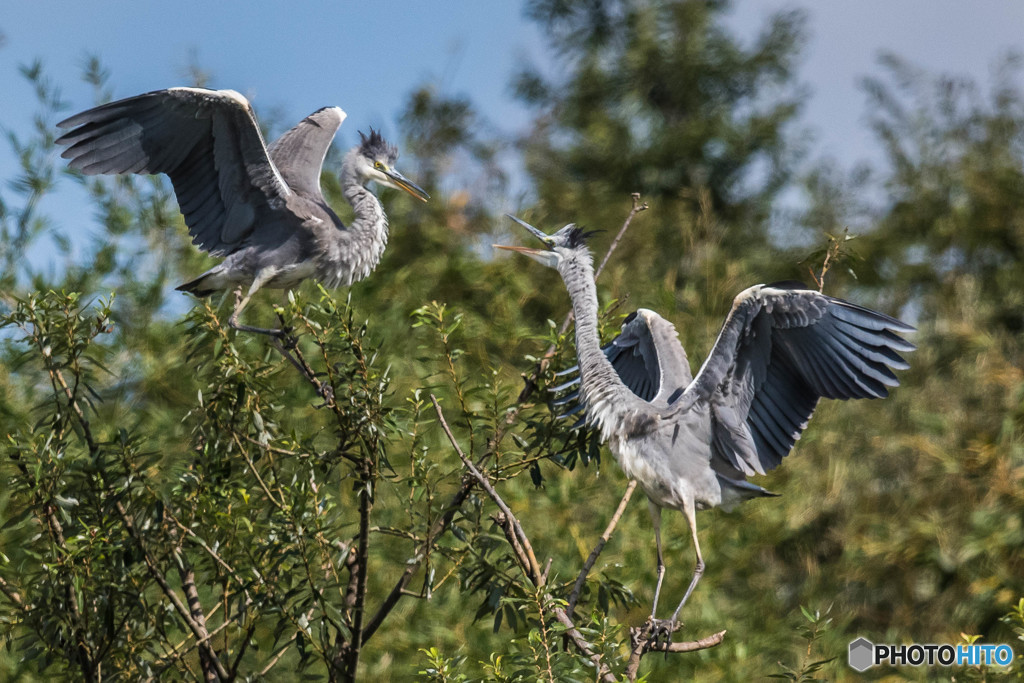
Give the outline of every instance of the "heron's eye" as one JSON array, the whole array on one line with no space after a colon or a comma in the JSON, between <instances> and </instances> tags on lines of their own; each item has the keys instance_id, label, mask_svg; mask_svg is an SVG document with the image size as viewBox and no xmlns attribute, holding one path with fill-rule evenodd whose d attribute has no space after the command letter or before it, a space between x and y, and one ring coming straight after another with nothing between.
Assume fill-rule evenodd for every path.
<instances>
[{"instance_id":1,"label":"heron's eye","mask_svg":"<svg viewBox=\"0 0 1024 683\"><path fill-rule=\"evenodd\" d=\"M377 161L374 163L374 167L379 170L384 170L384 165L381 161Z\"/></svg>"}]
</instances>

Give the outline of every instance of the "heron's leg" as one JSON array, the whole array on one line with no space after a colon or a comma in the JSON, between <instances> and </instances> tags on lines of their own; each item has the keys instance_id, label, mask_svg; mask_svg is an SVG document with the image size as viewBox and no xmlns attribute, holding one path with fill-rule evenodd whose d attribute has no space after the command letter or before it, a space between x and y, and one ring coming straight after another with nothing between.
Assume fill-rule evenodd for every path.
<instances>
[{"instance_id":1,"label":"heron's leg","mask_svg":"<svg viewBox=\"0 0 1024 683\"><path fill-rule=\"evenodd\" d=\"M276 329L260 328L239 323L239 316L254 294L277 274L277 270L273 268L264 268L258 272L245 296L241 298L241 286L236 291L236 304L233 312L229 320L230 327L240 331L269 335L275 337L281 337L286 334L284 330Z\"/></svg>"},{"instance_id":2,"label":"heron's leg","mask_svg":"<svg viewBox=\"0 0 1024 683\"><path fill-rule=\"evenodd\" d=\"M675 622L683 607L695 588L705 569L705 565L699 545L697 533L695 510L694 505L692 501L688 501L684 507L683 511L689 525L697 561L691 582L681 601L673 614L671 621Z\"/></svg>"},{"instance_id":3,"label":"heron's leg","mask_svg":"<svg viewBox=\"0 0 1024 683\"><path fill-rule=\"evenodd\" d=\"M652 607L651 616L653 622L656 618L657 608L665 572L660 532L661 520L661 508L648 499L648 506L653 525L656 543L657 557L657 580Z\"/></svg>"}]
</instances>

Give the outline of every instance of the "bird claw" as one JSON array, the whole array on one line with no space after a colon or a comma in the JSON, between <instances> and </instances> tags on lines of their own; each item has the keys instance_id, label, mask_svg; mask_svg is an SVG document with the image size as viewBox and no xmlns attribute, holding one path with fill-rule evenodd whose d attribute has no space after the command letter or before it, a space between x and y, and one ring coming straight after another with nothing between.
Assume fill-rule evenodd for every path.
<instances>
[{"instance_id":1,"label":"bird claw","mask_svg":"<svg viewBox=\"0 0 1024 683\"><path fill-rule=\"evenodd\" d=\"M317 409L328 407L334 402L334 391L332 385L326 382L318 382L318 394L323 398L323 403L313 406Z\"/></svg>"},{"instance_id":2,"label":"bird claw","mask_svg":"<svg viewBox=\"0 0 1024 683\"><path fill-rule=\"evenodd\" d=\"M674 632L682 627L682 623L671 619L657 619L652 616L648 620L646 625L648 636L648 643L651 645L656 645L663 642L667 644L672 642L672 636Z\"/></svg>"},{"instance_id":3,"label":"bird claw","mask_svg":"<svg viewBox=\"0 0 1024 683\"><path fill-rule=\"evenodd\" d=\"M278 337L281 339L283 347L289 350L295 350L298 346L298 337L292 335L293 329L292 327L285 327L278 331Z\"/></svg>"}]
</instances>

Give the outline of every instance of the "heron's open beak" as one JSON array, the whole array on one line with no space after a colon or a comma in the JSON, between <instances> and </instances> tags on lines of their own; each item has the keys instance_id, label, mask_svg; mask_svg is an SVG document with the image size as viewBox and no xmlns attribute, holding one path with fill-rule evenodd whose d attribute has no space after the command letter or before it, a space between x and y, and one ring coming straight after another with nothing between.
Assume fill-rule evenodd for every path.
<instances>
[{"instance_id":1,"label":"heron's open beak","mask_svg":"<svg viewBox=\"0 0 1024 683\"><path fill-rule=\"evenodd\" d=\"M547 235L538 229L513 216L506 214L506 216L525 228L544 243L545 247L544 249L531 248L519 246L493 245L495 248L512 251L526 255L535 260L549 267L557 267L557 255L550 249L553 245L551 238Z\"/></svg>"},{"instance_id":2,"label":"heron's open beak","mask_svg":"<svg viewBox=\"0 0 1024 683\"><path fill-rule=\"evenodd\" d=\"M418 199L425 202L429 199L429 194L417 185L396 170L391 169L381 170L397 187L407 192Z\"/></svg>"},{"instance_id":3,"label":"heron's open beak","mask_svg":"<svg viewBox=\"0 0 1024 683\"><path fill-rule=\"evenodd\" d=\"M542 241L546 247L550 248L553 246L553 242L548 235L538 229L516 217L506 213L507 217L526 229L537 238Z\"/></svg>"}]
</instances>

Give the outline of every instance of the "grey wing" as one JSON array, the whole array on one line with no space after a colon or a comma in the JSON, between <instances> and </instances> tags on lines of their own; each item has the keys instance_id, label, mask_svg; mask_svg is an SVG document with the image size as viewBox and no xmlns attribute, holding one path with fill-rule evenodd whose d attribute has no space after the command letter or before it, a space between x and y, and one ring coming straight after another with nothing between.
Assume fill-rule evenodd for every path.
<instances>
[{"instance_id":1,"label":"grey wing","mask_svg":"<svg viewBox=\"0 0 1024 683\"><path fill-rule=\"evenodd\" d=\"M67 146L61 156L69 160L69 166L88 175L129 173L146 174L166 173L170 178L194 244L215 255L233 252L252 233L272 206L280 206L290 191L270 159L248 100L231 90L216 91L198 88L171 88L112 102L78 114L56 124L71 129L55 142Z\"/></svg>"},{"instance_id":2,"label":"grey wing","mask_svg":"<svg viewBox=\"0 0 1024 683\"><path fill-rule=\"evenodd\" d=\"M740 293L707 360L680 400L682 406L701 399L709 401L712 415L712 463L720 473L736 478L776 468L800 436L821 397L839 399L884 397L899 382L892 370L910 367L898 353L913 351L915 346L898 335L914 328L886 315L806 289L758 285Z\"/></svg>"},{"instance_id":3,"label":"grey wing","mask_svg":"<svg viewBox=\"0 0 1024 683\"><path fill-rule=\"evenodd\" d=\"M655 312L645 309L640 309L624 319L620 334L602 349L622 381L636 396L645 401L665 405L667 397L677 388L686 386L691 381L691 372L686 355L671 324ZM578 404L564 415L577 413L582 407L579 403L579 393L578 389L553 402L557 405ZM579 385L578 369L577 365L560 374L576 374L575 378L550 390L557 392Z\"/></svg>"},{"instance_id":4,"label":"grey wing","mask_svg":"<svg viewBox=\"0 0 1024 683\"><path fill-rule=\"evenodd\" d=\"M338 107L325 107L305 118L270 145L268 151L271 159L290 188L300 194L319 201L323 199L320 184L320 176L325 156L338 129L346 117L346 113Z\"/></svg>"}]
</instances>

